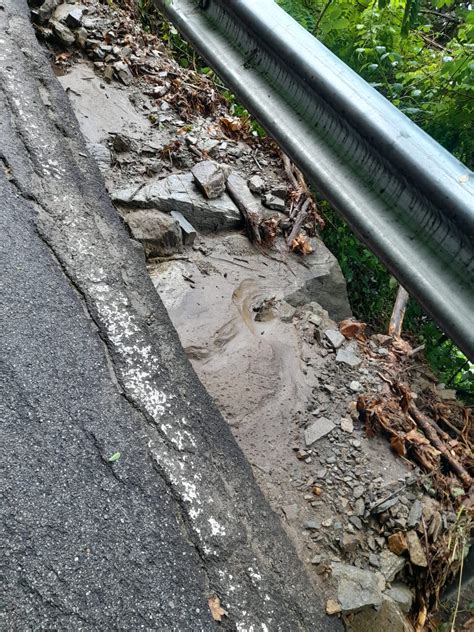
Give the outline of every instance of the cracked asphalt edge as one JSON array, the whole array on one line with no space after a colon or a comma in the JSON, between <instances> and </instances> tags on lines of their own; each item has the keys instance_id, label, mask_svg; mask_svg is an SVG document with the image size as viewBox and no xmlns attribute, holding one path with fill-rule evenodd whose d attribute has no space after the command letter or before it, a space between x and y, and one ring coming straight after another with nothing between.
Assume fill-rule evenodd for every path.
<instances>
[{"instance_id":1,"label":"cracked asphalt edge","mask_svg":"<svg viewBox=\"0 0 474 632\"><path fill-rule=\"evenodd\" d=\"M0 80L3 104L1 120L3 144L0 157L15 195L27 200L36 212L35 223L37 234L53 255L66 279L78 294L102 341L104 360L115 388L139 414L142 431L146 433L147 454L157 476L164 480L178 508L187 536L200 557L212 593L218 594L229 616L226 628L242 630L324 630L339 629L338 621L326 617L281 526L256 485L249 466L218 411L197 378L185 356L169 318L148 277L141 248L133 243L111 204L98 169L89 156L66 96L54 76L29 24L29 9L23 0L0 0Z\"/></svg>"}]
</instances>

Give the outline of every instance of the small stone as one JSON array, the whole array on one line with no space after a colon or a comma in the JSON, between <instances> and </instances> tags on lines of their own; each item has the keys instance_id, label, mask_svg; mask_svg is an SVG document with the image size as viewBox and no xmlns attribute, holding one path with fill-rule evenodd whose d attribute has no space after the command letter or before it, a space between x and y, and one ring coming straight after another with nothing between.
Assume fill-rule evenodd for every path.
<instances>
[{"instance_id":1,"label":"small stone","mask_svg":"<svg viewBox=\"0 0 474 632\"><path fill-rule=\"evenodd\" d=\"M213 199L222 195L225 190L225 179L223 171L218 164L212 161L203 161L196 164L191 170L191 171L198 186L203 192L208 199Z\"/></svg>"},{"instance_id":2,"label":"small stone","mask_svg":"<svg viewBox=\"0 0 474 632\"><path fill-rule=\"evenodd\" d=\"M322 559L322 555L320 554L318 554L314 556L311 561L311 564L317 565L321 563Z\"/></svg>"},{"instance_id":3,"label":"small stone","mask_svg":"<svg viewBox=\"0 0 474 632\"><path fill-rule=\"evenodd\" d=\"M114 70L119 80L126 86L130 85L133 80L133 76L129 67L125 62L121 61L116 61L113 65Z\"/></svg>"},{"instance_id":4,"label":"small stone","mask_svg":"<svg viewBox=\"0 0 474 632\"><path fill-rule=\"evenodd\" d=\"M349 520L357 529L361 530L363 527L362 522L358 516L351 516L349 519Z\"/></svg>"},{"instance_id":5,"label":"small stone","mask_svg":"<svg viewBox=\"0 0 474 632\"><path fill-rule=\"evenodd\" d=\"M288 189L286 185L278 185L271 188L271 194L275 196L284 200L286 200L288 193Z\"/></svg>"},{"instance_id":6,"label":"small stone","mask_svg":"<svg viewBox=\"0 0 474 632\"><path fill-rule=\"evenodd\" d=\"M364 515L365 511L365 503L363 499L364 498L360 498L358 499L357 499L354 505L354 511L355 515L361 517Z\"/></svg>"},{"instance_id":7,"label":"small stone","mask_svg":"<svg viewBox=\"0 0 474 632\"><path fill-rule=\"evenodd\" d=\"M185 245L191 245L194 243L197 233L193 226L186 219L180 212L176 211L171 211L170 215L178 222L181 228L183 237L183 241Z\"/></svg>"},{"instance_id":8,"label":"small stone","mask_svg":"<svg viewBox=\"0 0 474 632\"><path fill-rule=\"evenodd\" d=\"M400 609L403 613L408 614L411 609L414 600L414 596L411 590L405 584L401 583L393 583L391 587L385 591L385 595L389 597L398 605Z\"/></svg>"},{"instance_id":9,"label":"small stone","mask_svg":"<svg viewBox=\"0 0 474 632\"><path fill-rule=\"evenodd\" d=\"M356 381L351 381L349 385L349 389L354 392L358 392L361 390L361 386L360 382Z\"/></svg>"},{"instance_id":10,"label":"small stone","mask_svg":"<svg viewBox=\"0 0 474 632\"><path fill-rule=\"evenodd\" d=\"M37 10L38 19L40 23L44 23L49 20L55 8L60 4L60 0L45 0Z\"/></svg>"},{"instance_id":11,"label":"small stone","mask_svg":"<svg viewBox=\"0 0 474 632\"><path fill-rule=\"evenodd\" d=\"M319 522L315 520L309 520L304 523L304 528L308 530L319 530L321 526L320 522Z\"/></svg>"},{"instance_id":12,"label":"small stone","mask_svg":"<svg viewBox=\"0 0 474 632\"><path fill-rule=\"evenodd\" d=\"M335 330L328 329L324 331L324 337L331 345L335 350L339 349L345 341L345 338L339 331Z\"/></svg>"},{"instance_id":13,"label":"small stone","mask_svg":"<svg viewBox=\"0 0 474 632\"><path fill-rule=\"evenodd\" d=\"M341 419L341 425L340 423L341 430L347 433L352 433L354 429L353 420L349 417L345 417Z\"/></svg>"},{"instance_id":14,"label":"small stone","mask_svg":"<svg viewBox=\"0 0 474 632\"><path fill-rule=\"evenodd\" d=\"M333 522L332 518L328 518L328 519L323 520L321 524L323 527L327 527L326 528L331 526Z\"/></svg>"},{"instance_id":15,"label":"small stone","mask_svg":"<svg viewBox=\"0 0 474 632\"><path fill-rule=\"evenodd\" d=\"M374 567L377 568L381 567L380 566L380 561L378 556L373 553L369 554L369 564Z\"/></svg>"},{"instance_id":16,"label":"small stone","mask_svg":"<svg viewBox=\"0 0 474 632\"><path fill-rule=\"evenodd\" d=\"M85 8L79 5L71 7L68 12L64 19L67 26L71 28L76 28L80 27L82 22L82 18Z\"/></svg>"},{"instance_id":17,"label":"small stone","mask_svg":"<svg viewBox=\"0 0 474 632\"><path fill-rule=\"evenodd\" d=\"M379 347L377 350L377 354L381 356L388 356L389 352L385 347Z\"/></svg>"},{"instance_id":18,"label":"small stone","mask_svg":"<svg viewBox=\"0 0 474 632\"><path fill-rule=\"evenodd\" d=\"M421 567L427 567L428 564L426 556L420 541L416 532L414 531L409 531L406 535L407 542L410 560L414 565Z\"/></svg>"},{"instance_id":19,"label":"small stone","mask_svg":"<svg viewBox=\"0 0 474 632\"><path fill-rule=\"evenodd\" d=\"M395 496L381 503L376 505L372 510L372 513L376 515L379 514L383 513L392 507L398 502L398 498Z\"/></svg>"},{"instance_id":20,"label":"small stone","mask_svg":"<svg viewBox=\"0 0 474 632\"><path fill-rule=\"evenodd\" d=\"M267 208L281 212L285 212L286 208L285 201L280 198L273 195L271 193L267 193L263 198L263 203Z\"/></svg>"},{"instance_id":21,"label":"small stone","mask_svg":"<svg viewBox=\"0 0 474 632\"><path fill-rule=\"evenodd\" d=\"M297 309L285 301L281 301L278 306L278 314L282 322L291 322Z\"/></svg>"},{"instance_id":22,"label":"small stone","mask_svg":"<svg viewBox=\"0 0 474 632\"><path fill-rule=\"evenodd\" d=\"M415 500L410 509L407 521L407 525L410 529L410 527L416 527L421 518L423 510L422 504L419 500Z\"/></svg>"},{"instance_id":23,"label":"small stone","mask_svg":"<svg viewBox=\"0 0 474 632\"><path fill-rule=\"evenodd\" d=\"M75 36L69 28L60 22L51 19L50 24L57 38L67 47L72 46L75 42Z\"/></svg>"},{"instance_id":24,"label":"small stone","mask_svg":"<svg viewBox=\"0 0 474 632\"><path fill-rule=\"evenodd\" d=\"M357 367L361 364L362 360L357 352L357 347L348 345L346 348L341 348L337 351L336 360L337 363L343 363L353 368Z\"/></svg>"},{"instance_id":25,"label":"small stone","mask_svg":"<svg viewBox=\"0 0 474 632\"><path fill-rule=\"evenodd\" d=\"M330 616L337 614L341 612L341 605L336 601L332 599L328 599L326 603L326 614Z\"/></svg>"},{"instance_id":26,"label":"small stone","mask_svg":"<svg viewBox=\"0 0 474 632\"><path fill-rule=\"evenodd\" d=\"M359 547L360 543L358 537L348 532L344 532L341 542L341 547L344 552L349 553L354 551Z\"/></svg>"},{"instance_id":27,"label":"small stone","mask_svg":"<svg viewBox=\"0 0 474 632\"><path fill-rule=\"evenodd\" d=\"M103 77L104 75L104 80L108 83L110 83L112 81L114 72L113 67L109 65L105 67Z\"/></svg>"},{"instance_id":28,"label":"small stone","mask_svg":"<svg viewBox=\"0 0 474 632\"><path fill-rule=\"evenodd\" d=\"M265 180L261 176L257 175L254 175L248 179L248 186L251 191L256 194L261 194L265 190L266 186Z\"/></svg>"},{"instance_id":29,"label":"small stone","mask_svg":"<svg viewBox=\"0 0 474 632\"><path fill-rule=\"evenodd\" d=\"M405 565L405 559L393 553L389 550L386 549L382 551L380 557L381 567L381 571L385 578L387 582L392 582L396 577L403 569Z\"/></svg>"},{"instance_id":30,"label":"small stone","mask_svg":"<svg viewBox=\"0 0 474 632\"><path fill-rule=\"evenodd\" d=\"M361 486L358 486L354 488L353 493L354 498L357 499L361 497L364 494L365 488Z\"/></svg>"},{"instance_id":31,"label":"small stone","mask_svg":"<svg viewBox=\"0 0 474 632\"><path fill-rule=\"evenodd\" d=\"M282 509L285 514L287 520L289 521L296 520L298 516L298 506L295 504L290 504L292 505L287 505L282 507Z\"/></svg>"},{"instance_id":32,"label":"small stone","mask_svg":"<svg viewBox=\"0 0 474 632\"><path fill-rule=\"evenodd\" d=\"M320 417L317 421L313 422L304 432L305 442L306 446L308 447L324 436L330 433L335 427L333 422L324 417Z\"/></svg>"},{"instance_id":33,"label":"small stone","mask_svg":"<svg viewBox=\"0 0 474 632\"><path fill-rule=\"evenodd\" d=\"M126 152L131 149L131 142L130 138L122 134L115 134L113 138L112 145L114 150L118 153Z\"/></svg>"}]
</instances>

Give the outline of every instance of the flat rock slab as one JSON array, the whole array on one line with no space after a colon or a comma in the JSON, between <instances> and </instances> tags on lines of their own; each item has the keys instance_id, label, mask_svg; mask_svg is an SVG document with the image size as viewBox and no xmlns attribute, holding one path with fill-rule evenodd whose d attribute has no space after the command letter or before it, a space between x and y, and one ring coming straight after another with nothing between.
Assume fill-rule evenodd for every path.
<instances>
[{"instance_id":1,"label":"flat rock slab","mask_svg":"<svg viewBox=\"0 0 474 632\"><path fill-rule=\"evenodd\" d=\"M170 176L143 186L136 186L116 191L111 194L112 199L117 203L126 206L138 208L155 208L165 212L178 211L200 232L213 232L242 227L242 218L238 209L227 194L222 194L219 198L212 200L206 199L198 189L191 173L184 173Z\"/></svg>"},{"instance_id":2,"label":"flat rock slab","mask_svg":"<svg viewBox=\"0 0 474 632\"><path fill-rule=\"evenodd\" d=\"M337 351L336 358L337 363L345 364L353 368L360 366L362 360L358 352L357 343L350 343L345 347L341 348Z\"/></svg>"},{"instance_id":3,"label":"flat rock slab","mask_svg":"<svg viewBox=\"0 0 474 632\"><path fill-rule=\"evenodd\" d=\"M308 448L310 446L324 436L328 434L336 427L334 423L326 418L325 417L321 417L307 428L306 428L304 433L305 443Z\"/></svg>"},{"instance_id":4,"label":"flat rock slab","mask_svg":"<svg viewBox=\"0 0 474 632\"><path fill-rule=\"evenodd\" d=\"M348 632L413 632L413 627L406 618L400 608L389 597L384 597L381 607L378 611L371 609L355 614L347 624L347 628Z\"/></svg>"}]
</instances>

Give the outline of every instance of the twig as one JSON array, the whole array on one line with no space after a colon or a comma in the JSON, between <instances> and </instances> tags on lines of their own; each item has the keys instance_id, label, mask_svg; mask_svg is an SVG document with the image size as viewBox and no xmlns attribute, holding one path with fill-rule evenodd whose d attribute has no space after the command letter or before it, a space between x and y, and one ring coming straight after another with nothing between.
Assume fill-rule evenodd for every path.
<instances>
[{"instance_id":1,"label":"twig","mask_svg":"<svg viewBox=\"0 0 474 632\"><path fill-rule=\"evenodd\" d=\"M408 412L421 428L426 436L432 444L444 457L448 462L451 468L457 475L460 479L467 490L472 485L473 481L470 475L465 469L451 453L442 441L428 418L422 413L417 408L412 402L408 406Z\"/></svg>"},{"instance_id":2,"label":"twig","mask_svg":"<svg viewBox=\"0 0 474 632\"><path fill-rule=\"evenodd\" d=\"M397 295L390 320L388 331L388 335L394 336L398 338L400 337L406 308L408 302L409 296L408 292L399 284Z\"/></svg>"},{"instance_id":3,"label":"twig","mask_svg":"<svg viewBox=\"0 0 474 632\"><path fill-rule=\"evenodd\" d=\"M261 243L261 237L259 227L262 220L259 209L259 206L248 187L245 180L239 174L233 173L227 178L226 186L228 193L242 214L245 220L250 239L254 242Z\"/></svg>"},{"instance_id":4,"label":"twig","mask_svg":"<svg viewBox=\"0 0 474 632\"><path fill-rule=\"evenodd\" d=\"M303 204L296 217L291 231L287 238L287 243L289 246L292 242L298 235L304 223L309 215L308 209L312 201L308 198Z\"/></svg>"},{"instance_id":5,"label":"twig","mask_svg":"<svg viewBox=\"0 0 474 632\"><path fill-rule=\"evenodd\" d=\"M288 156L282 152L282 158L283 164L287 177L292 185L295 189L298 189L298 182L292 170L292 164Z\"/></svg>"}]
</instances>

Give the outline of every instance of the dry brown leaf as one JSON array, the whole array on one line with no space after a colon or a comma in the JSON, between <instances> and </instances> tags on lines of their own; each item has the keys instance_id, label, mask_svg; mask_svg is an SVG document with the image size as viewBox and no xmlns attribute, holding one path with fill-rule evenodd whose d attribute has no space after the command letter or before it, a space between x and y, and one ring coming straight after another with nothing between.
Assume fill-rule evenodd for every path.
<instances>
[{"instance_id":1,"label":"dry brown leaf","mask_svg":"<svg viewBox=\"0 0 474 632\"><path fill-rule=\"evenodd\" d=\"M219 597L215 595L208 599L208 603L212 616L214 620L220 622L224 616L228 616L227 611L223 608L221 606Z\"/></svg>"},{"instance_id":2,"label":"dry brown leaf","mask_svg":"<svg viewBox=\"0 0 474 632\"><path fill-rule=\"evenodd\" d=\"M301 234L291 241L290 245L291 251L298 252L303 255L307 255L312 253L313 251L312 247L308 239L303 235Z\"/></svg>"},{"instance_id":3,"label":"dry brown leaf","mask_svg":"<svg viewBox=\"0 0 474 632\"><path fill-rule=\"evenodd\" d=\"M405 444L403 437L399 435L396 435L392 437L390 441L392 449L396 452L398 456L404 457L406 455L406 451Z\"/></svg>"}]
</instances>

